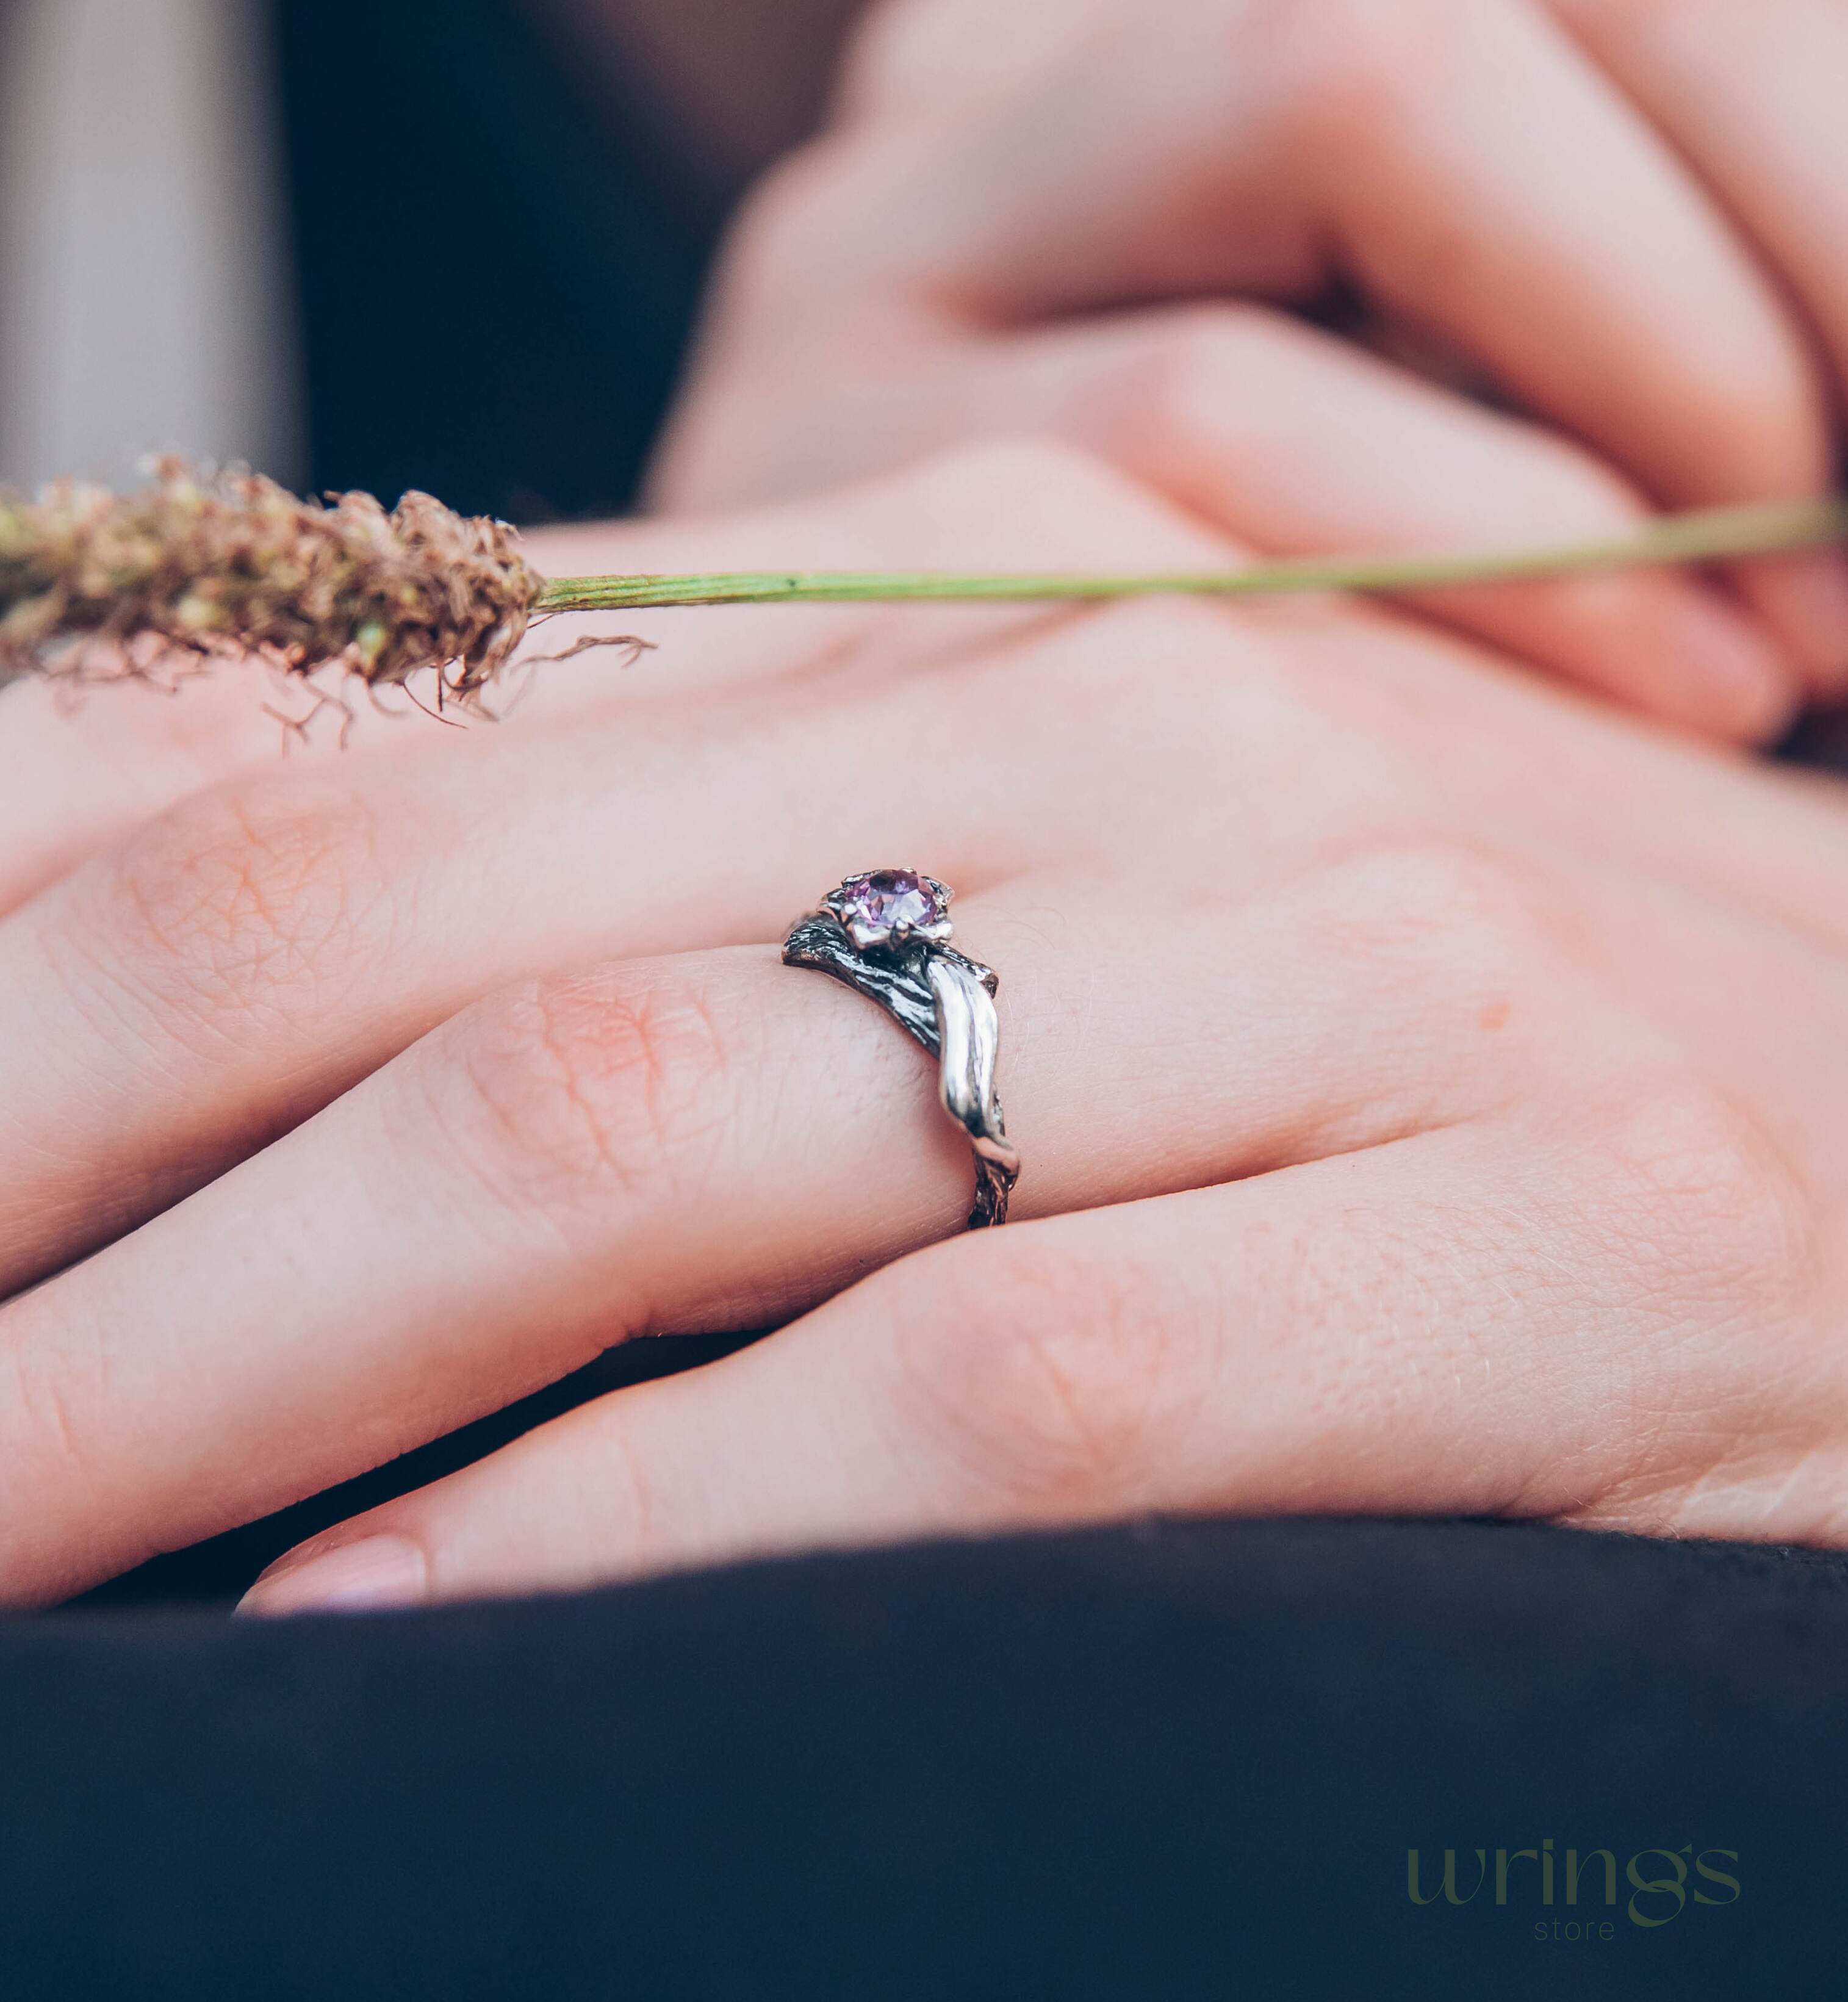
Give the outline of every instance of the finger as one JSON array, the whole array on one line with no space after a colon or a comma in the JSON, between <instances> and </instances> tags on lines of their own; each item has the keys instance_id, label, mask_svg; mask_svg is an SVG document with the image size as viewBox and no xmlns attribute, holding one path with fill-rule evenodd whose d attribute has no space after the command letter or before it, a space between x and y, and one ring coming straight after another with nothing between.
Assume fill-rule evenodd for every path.
<instances>
[{"instance_id":1,"label":"finger","mask_svg":"<svg viewBox=\"0 0 1848 2002\"><path fill-rule=\"evenodd\" d=\"M1848 375L1848 180L1840 96L1848 72L1848 14L1836 0L1769 0L1746 10L1722 0L1683 0L1672 7L1633 6L1602 0L1546 0L1551 11L1655 123L1700 174L1808 315L1834 363L1839 392Z\"/></svg>"},{"instance_id":2,"label":"finger","mask_svg":"<svg viewBox=\"0 0 1848 2002\"><path fill-rule=\"evenodd\" d=\"M1609 4L1609 0L1547 0L1553 12L1644 110L1704 180L1814 329L1833 365L1837 417L1848 384L1848 158L1839 106L1843 80L1848 78L1848 15L1835 0L1775 0L1773 5L1745 9L1714 0L1659 9ZM1786 613L1814 633L1816 660L1842 666L1848 651L1848 564L1818 562L1787 565L1777 588Z\"/></svg>"},{"instance_id":3,"label":"finger","mask_svg":"<svg viewBox=\"0 0 1848 2002\"><path fill-rule=\"evenodd\" d=\"M1463 1126L1229 1185L1027 1225L939 1247L884 1270L769 1341L710 1368L603 1398L459 1474L327 1533L281 1561L246 1599L249 1610L281 1612L553 1589L818 1547L1114 1519L1152 1510L1583 1514L1628 1490L1641 1496L1620 1519L1661 1528L1676 1519L1668 1464L1688 1484L1725 1453L1724 1428L1750 1402L1751 1358L1703 1350L1714 1277L1748 1233L1707 1188L1678 1204L1616 1150ZM1668 1376L1648 1358L1678 1340L1712 1366ZM1776 1536L1818 1497L1816 1484L1763 1532Z\"/></svg>"},{"instance_id":4,"label":"finger","mask_svg":"<svg viewBox=\"0 0 1848 2002\"><path fill-rule=\"evenodd\" d=\"M990 326L1131 299L1225 289L1304 302L1354 281L1386 310L1439 331L1527 406L1591 443L1659 500L1679 504L1823 491L1834 472L1825 386L1803 330L1754 256L1693 175L1556 26L1528 5L1380 8L1369 0L1327 0L1264 16L1262 34L1241 11L1214 36L1152 37L1136 19L976 134L908 124L866 152L870 240L797 262L797 280L864 268L900 300L944 301ZM1750 589L1811 674L1836 675L1848 654L1848 626L1815 614L1813 563L1754 573ZM789 249L787 230L760 243L760 264Z\"/></svg>"},{"instance_id":5,"label":"finger","mask_svg":"<svg viewBox=\"0 0 1848 2002\"><path fill-rule=\"evenodd\" d=\"M785 487L766 487L764 505L703 514L699 496L685 496L675 518L623 524L618 547L607 528L546 530L531 539L535 560L553 577L612 570L634 573L776 570L1069 570L1096 566L1100 546L1149 565L1236 563L1240 553L1201 524L1091 457L1016 428L1003 439L922 441L896 473L891 459L859 462L828 483L831 490L797 501L772 498ZM923 605L835 604L703 608L625 614L672 676L621 676L614 691L643 703L716 685L758 684L837 668L875 631L884 671L950 657L1044 622L1042 606L949 602ZM581 713L587 683L610 692L610 677L588 663L547 669L521 712ZM608 626L606 617L583 614L546 626L541 644Z\"/></svg>"},{"instance_id":6,"label":"finger","mask_svg":"<svg viewBox=\"0 0 1848 2002\"><path fill-rule=\"evenodd\" d=\"M0 914L179 802L235 776L343 766L342 754L436 755L460 751L465 732L437 727L398 690L368 701L350 685L336 685L327 713L315 716L313 692L249 666L225 664L170 685L131 679L73 694L33 678L0 694ZM1056 448L1009 445L869 481L856 494L699 522L626 524L542 531L528 539L528 558L546 575L762 568L765 563L819 569L1079 567L1094 556L1099 532L1139 562L1223 563L1231 553L1170 509ZM656 647L646 668L625 675L619 649L513 675L490 700L514 734L558 718L682 702L692 689L743 679L766 685L846 661L874 627L891 668L1005 633L1043 616L1031 606L926 607L908 618L889 606L818 605L677 612L622 619ZM549 621L535 637L531 652L612 629L607 616Z\"/></svg>"},{"instance_id":7,"label":"finger","mask_svg":"<svg viewBox=\"0 0 1848 2002\"><path fill-rule=\"evenodd\" d=\"M1623 537L1644 528L1652 511L1637 490L1589 454L1556 434L1448 395L1340 341L1260 310L1193 314L1149 341L1131 328L1100 343L1093 365L1114 371L1119 392L1084 392L1078 436L1233 534L1285 556L1351 549L1393 553L1506 549ZM1689 570L1640 569L1407 596L1407 604L1681 727L1735 741L1759 742L1782 734L1804 695L1804 675L1765 626L1708 581Z\"/></svg>"},{"instance_id":8,"label":"finger","mask_svg":"<svg viewBox=\"0 0 1848 2002\"><path fill-rule=\"evenodd\" d=\"M673 692L633 693L593 731L562 700L552 713L536 703L520 735L435 730L399 755L354 753L333 766L268 774L195 796L0 923L0 987L9 1010L0 1051L0 1292L32 1280L152 1213L303 1118L466 1003L502 983L598 952L647 954L779 936L797 901L871 856L904 855L924 841L940 872L970 891L1020 863L1022 846L1056 839L1086 786L1120 791L1127 769L1090 717L1043 714L1049 669L1016 674L976 747L928 671L906 676L899 637L870 688L852 650L816 650L812 633L802 660L751 699L701 704L699 660L676 655ZM1226 552L1198 528L1070 454L1006 451L904 482L926 521L960 490L1026 516L1018 539L1036 548L1117 528L1128 548L1160 562ZM849 745L882 771L899 745L919 783L842 784ZM911 650L926 664L968 649L924 623ZM722 811L688 812L695 776ZM737 639L710 674L738 678ZM982 508L966 503L961 534L978 532Z\"/></svg>"},{"instance_id":9,"label":"finger","mask_svg":"<svg viewBox=\"0 0 1848 2002\"><path fill-rule=\"evenodd\" d=\"M1833 888L1848 865L1848 797L1832 775L1760 760L1692 755L1686 744L1613 712L1598 717L1559 699L1549 685L1501 671L1499 661L1461 645L1439 647L1413 623L1379 609L1335 616L1281 605L1260 616L1267 630L1296 639L1301 687L1330 678L1325 738L1368 717L1379 741L1395 744L1417 776L1409 782L1425 808L1458 827L1491 831L1513 846L1613 857L1684 885L1714 912L1749 910L1837 956L1848 950L1848 919ZM1763 942L1741 949L1763 957Z\"/></svg>"},{"instance_id":10,"label":"finger","mask_svg":"<svg viewBox=\"0 0 1848 2002\"><path fill-rule=\"evenodd\" d=\"M43 1599L325 1487L540 1386L630 1335L774 1324L886 1259L961 1227L973 1173L967 1145L936 1106L928 1061L863 998L746 949L555 978L490 1002L448 1025L296 1132L160 1219L0 1313L0 1589L10 1599ZM1257 902L1166 912L1101 902L1073 925L1070 884L1016 887L974 902L958 937L1003 968L1003 1090L1027 1164L1016 1199L1022 1216L1220 1179L1423 1129L1498 1100L1528 1045L1508 999L1523 945L1464 936L1457 870L1424 855L1333 864Z\"/></svg>"},{"instance_id":11,"label":"finger","mask_svg":"<svg viewBox=\"0 0 1848 2002\"><path fill-rule=\"evenodd\" d=\"M898 397L882 382L836 385L804 439L808 474L825 480L945 438L1008 435L1025 426L1099 451L1240 541L1278 553L1509 548L1624 535L1648 518L1641 497L1595 459L1556 437L1449 396L1349 346L1265 309L1195 306L1023 337L981 337L946 346ZM1651 570L1425 595L1420 608L1583 683L1696 731L1746 741L1781 731L1803 692L1794 663L1736 604L1691 573ZM722 401L712 418L724 429L734 480L738 438Z\"/></svg>"},{"instance_id":12,"label":"finger","mask_svg":"<svg viewBox=\"0 0 1848 2002\"><path fill-rule=\"evenodd\" d=\"M1001 12L984 0L887 0L887 4L869 10L847 47L836 81L835 112L842 123L930 112L950 103L966 107L975 93L984 102L999 101L1032 86L1048 67L1104 19L1116 0L1017 0ZM982 41L984 60L973 72L967 55L974 38Z\"/></svg>"},{"instance_id":13,"label":"finger","mask_svg":"<svg viewBox=\"0 0 1848 2002\"><path fill-rule=\"evenodd\" d=\"M131 678L78 695L35 678L21 678L0 693L0 913L13 909L98 850L187 794L235 773L273 769L284 754L319 762L337 748L334 734L293 741L267 706L276 698L271 684L253 674L225 671L166 686Z\"/></svg>"},{"instance_id":14,"label":"finger","mask_svg":"<svg viewBox=\"0 0 1848 2002\"><path fill-rule=\"evenodd\" d=\"M655 729L647 758L546 736L518 762L471 751L347 763L336 777L296 776L201 794L16 912L0 929L0 989L7 996L9 1035L0 1041L0 1293L26 1283L139 1221L298 1122L483 992L587 953L643 954L773 937L790 916L793 883L828 883L853 864L841 857L908 853L898 834L917 814L891 793L841 806L808 717L788 715L738 741L730 724ZM983 838L938 842L943 874L978 889L1013 853L993 778L950 786L948 815ZM723 773L734 823L681 816L685 833L664 850L657 831L687 795L675 763L697 758ZM894 692L892 740L947 748L935 706L915 690ZM744 827L776 827L775 844L739 839Z\"/></svg>"}]
</instances>

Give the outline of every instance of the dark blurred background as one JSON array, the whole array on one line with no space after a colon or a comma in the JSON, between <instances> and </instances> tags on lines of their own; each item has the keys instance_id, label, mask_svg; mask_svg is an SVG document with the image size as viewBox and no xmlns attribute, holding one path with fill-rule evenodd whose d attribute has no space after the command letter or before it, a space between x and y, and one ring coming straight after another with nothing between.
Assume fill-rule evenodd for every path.
<instances>
[{"instance_id":1,"label":"dark blurred background","mask_svg":"<svg viewBox=\"0 0 1848 2002\"><path fill-rule=\"evenodd\" d=\"M705 272L727 214L751 180L820 121L841 44L864 0L0 0L0 479L27 485L61 472L123 480L152 449L250 460L303 489L427 487L460 508L533 521L612 512L627 504L677 375Z\"/></svg>"},{"instance_id":2,"label":"dark blurred background","mask_svg":"<svg viewBox=\"0 0 1848 2002\"><path fill-rule=\"evenodd\" d=\"M672 385L717 227L717 213L643 138L617 65L598 75L561 60L553 26L516 0L274 0L272 32L282 120L284 180L296 256L305 478L314 488L359 487L389 497L420 485L464 510L534 520L622 507Z\"/></svg>"},{"instance_id":3,"label":"dark blurred background","mask_svg":"<svg viewBox=\"0 0 1848 2002\"><path fill-rule=\"evenodd\" d=\"M611 511L627 504L676 376L706 267L727 212L756 173L818 122L839 43L860 0L272 0L273 45L285 134L284 176L297 253L308 476L316 487L359 486L386 495L422 484L466 511L493 511L526 521Z\"/></svg>"}]
</instances>

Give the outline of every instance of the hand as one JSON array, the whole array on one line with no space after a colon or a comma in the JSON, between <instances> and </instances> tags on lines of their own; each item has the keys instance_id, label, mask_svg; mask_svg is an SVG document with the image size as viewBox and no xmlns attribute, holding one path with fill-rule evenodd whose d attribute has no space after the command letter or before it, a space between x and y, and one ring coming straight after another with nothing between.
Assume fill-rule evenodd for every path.
<instances>
[{"instance_id":1,"label":"hand","mask_svg":"<svg viewBox=\"0 0 1848 2002\"><path fill-rule=\"evenodd\" d=\"M737 231L694 379L655 478L674 506L728 504L828 482L954 440L1037 431L1098 449L1229 532L1270 552L1505 546L1616 532L1649 509L1824 490L1837 470L1836 419L1848 380L1848 12L1835 0L913 0L880 12L850 71L836 129L770 181ZM1747 740L1775 734L1801 698L1848 690L1848 566L1831 554L1737 567L1729 591L1689 577L1634 574L1443 595L1424 610L1688 727Z\"/></svg>"},{"instance_id":2,"label":"hand","mask_svg":"<svg viewBox=\"0 0 1848 2002\"><path fill-rule=\"evenodd\" d=\"M176 699L99 694L74 724L26 688L0 697L0 815L16 902L0 928L0 1594L40 1602L347 1477L642 1334L790 1324L726 1362L590 1405L468 1471L345 1526L258 1595L270 1607L563 1585L797 1546L1171 1508L1468 1510L1782 1540L1840 1536L1848 1489L1848 1365L1841 1350L1848 1122L1838 1028L1848 1000L1847 824L1833 790L1657 740L1381 610L1138 603L1090 613L826 607L657 616L650 666L549 668L500 730L362 724L355 752L284 767L221 720L256 699L235 674ZM968 562L1223 562L1226 546L1080 459L994 451L805 510L541 549L548 567ZM1002 974L1003 1096L1027 1166L1005 1230L963 1236L971 1170L917 1049L867 1002L777 961L786 920L851 868L922 865L958 885L958 940ZM118 800L132 713L141 810L175 804L124 830Z\"/></svg>"}]
</instances>

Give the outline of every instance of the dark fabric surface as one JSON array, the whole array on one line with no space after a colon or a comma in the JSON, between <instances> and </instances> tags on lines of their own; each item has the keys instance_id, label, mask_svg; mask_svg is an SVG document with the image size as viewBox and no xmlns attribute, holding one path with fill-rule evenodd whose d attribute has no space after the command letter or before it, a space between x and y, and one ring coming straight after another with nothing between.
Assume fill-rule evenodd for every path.
<instances>
[{"instance_id":1,"label":"dark fabric surface","mask_svg":"<svg viewBox=\"0 0 1848 2002\"><path fill-rule=\"evenodd\" d=\"M591 88L546 41L519 0L270 0L294 222L308 409L311 487L371 490L389 500L414 485L456 507L525 521L615 513L628 504L677 371L711 245L711 230L653 166L604 82Z\"/></svg>"},{"instance_id":2,"label":"dark fabric surface","mask_svg":"<svg viewBox=\"0 0 1848 2002\"><path fill-rule=\"evenodd\" d=\"M1848 1566L1838 1558L1466 1524L1187 1524L804 1561L530 1604L264 1626L202 1613L85 1614L0 1623L0 1934L7 1996L216 1997L1675 1997L1836 1992L1848 1807ZM1687 1873L1720 1904L1620 1887L1607 1915L1599 1868L1581 1885L1580 1916L1613 1921L1610 1941L1535 1938L1568 1908L1540 1903L1535 1861L1512 1861L1506 1904L1494 1902L1494 1854L1550 1839L1557 1854L1608 1847L1648 1884L1700 1855L1741 1888ZM1467 1904L1410 1903L1406 1851L1419 1848L1429 1892L1454 1847L1466 1892L1486 1849L1491 1882Z\"/></svg>"}]
</instances>

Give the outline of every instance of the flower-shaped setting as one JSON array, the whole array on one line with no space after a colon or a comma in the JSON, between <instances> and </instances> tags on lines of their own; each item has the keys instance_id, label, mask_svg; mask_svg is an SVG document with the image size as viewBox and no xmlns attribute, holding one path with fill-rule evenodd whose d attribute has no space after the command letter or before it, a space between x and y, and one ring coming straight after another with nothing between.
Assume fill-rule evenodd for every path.
<instances>
[{"instance_id":1,"label":"flower-shaped setting","mask_svg":"<svg viewBox=\"0 0 1848 2002\"><path fill-rule=\"evenodd\" d=\"M947 912L954 892L940 881L911 870L881 870L849 877L825 899L825 907L838 919L857 950L895 948L916 939L939 944L948 942L954 929Z\"/></svg>"}]
</instances>

